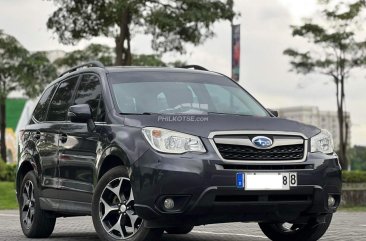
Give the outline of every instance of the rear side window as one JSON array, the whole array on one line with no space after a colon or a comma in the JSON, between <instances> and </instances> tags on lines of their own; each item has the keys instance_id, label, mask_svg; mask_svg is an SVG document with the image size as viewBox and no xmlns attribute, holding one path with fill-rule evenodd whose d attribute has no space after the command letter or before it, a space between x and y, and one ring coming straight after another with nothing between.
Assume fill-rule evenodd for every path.
<instances>
[{"instance_id":1,"label":"rear side window","mask_svg":"<svg viewBox=\"0 0 366 241\"><path fill-rule=\"evenodd\" d=\"M53 94L56 87L56 85L54 85L46 89L39 101L33 113L33 115L34 119L40 122L44 121L46 118L48 106L51 100Z\"/></svg>"},{"instance_id":2,"label":"rear side window","mask_svg":"<svg viewBox=\"0 0 366 241\"><path fill-rule=\"evenodd\" d=\"M51 102L48 113L47 121L65 121L68 109L72 100L73 95L77 81L79 77L75 76L62 82L59 86Z\"/></svg>"},{"instance_id":3,"label":"rear side window","mask_svg":"<svg viewBox=\"0 0 366 241\"><path fill-rule=\"evenodd\" d=\"M101 110L105 108L99 108L101 100L101 87L100 82L98 76L91 74L86 74L85 76L84 74L77 90L74 103L75 105L80 104L87 104L91 107L93 119L95 121L102 121L102 114L103 115ZM102 104L101 107L103 106Z\"/></svg>"}]
</instances>

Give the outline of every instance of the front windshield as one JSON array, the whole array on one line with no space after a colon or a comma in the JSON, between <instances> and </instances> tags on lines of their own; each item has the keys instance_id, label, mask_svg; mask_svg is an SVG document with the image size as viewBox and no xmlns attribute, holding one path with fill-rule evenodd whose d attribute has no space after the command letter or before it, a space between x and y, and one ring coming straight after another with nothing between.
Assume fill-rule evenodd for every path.
<instances>
[{"instance_id":1,"label":"front windshield","mask_svg":"<svg viewBox=\"0 0 366 241\"><path fill-rule=\"evenodd\" d=\"M109 78L115 102L120 113L131 114L157 113L162 114L205 114L210 113L231 114L257 116L269 116L263 107L256 102L249 94L227 78L219 75L209 74L174 72L148 71L133 72L110 73Z\"/></svg>"}]
</instances>

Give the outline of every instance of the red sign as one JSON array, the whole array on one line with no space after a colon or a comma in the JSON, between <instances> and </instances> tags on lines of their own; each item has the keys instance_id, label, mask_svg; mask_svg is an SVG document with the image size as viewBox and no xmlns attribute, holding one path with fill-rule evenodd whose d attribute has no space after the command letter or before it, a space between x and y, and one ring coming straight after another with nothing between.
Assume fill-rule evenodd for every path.
<instances>
[{"instance_id":1,"label":"red sign","mask_svg":"<svg viewBox=\"0 0 366 241\"><path fill-rule=\"evenodd\" d=\"M240 25L232 25L232 79L236 81L239 81L240 73Z\"/></svg>"}]
</instances>

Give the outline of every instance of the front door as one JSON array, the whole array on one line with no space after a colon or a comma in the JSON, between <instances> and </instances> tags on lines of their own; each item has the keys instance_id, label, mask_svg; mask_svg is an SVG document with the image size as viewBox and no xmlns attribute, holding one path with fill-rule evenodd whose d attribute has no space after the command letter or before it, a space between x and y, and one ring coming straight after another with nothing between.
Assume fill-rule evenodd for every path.
<instances>
[{"instance_id":1,"label":"front door","mask_svg":"<svg viewBox=\"0 0 366 241\"><path fill-rule=\"evenodd\" d=\"M82 203L91 203L94 186L93 184L96 180L96 158L99 139L99 135L96 130L89 130L86 123L72 123L68 121L63 124L61 130L59 148L59 159L60 181L60 186L63 191L65 197L68 197L70 201ZM98 76L94 74L84 74L81 79L76 91L74 100L72 105L83 104L88 104L91 108L94 122L100 121L103 117L100 105L103 105L101 98L101 91L100 82Z\"/></svg>"}]
</instances>

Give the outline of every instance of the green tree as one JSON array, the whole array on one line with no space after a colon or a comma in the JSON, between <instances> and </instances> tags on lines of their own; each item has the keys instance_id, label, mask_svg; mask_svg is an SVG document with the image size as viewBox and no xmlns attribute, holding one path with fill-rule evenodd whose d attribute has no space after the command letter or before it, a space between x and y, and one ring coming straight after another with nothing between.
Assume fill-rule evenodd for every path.
<instances>
[{"instance_id":1,"label":"green tree","mask_svg":"<svg viewBox=\"0 0 366 241\"><path fill-rule=\"evenodd\" d=\"M27 96L33 98L40 94L46 84L50 82L56 75L56 70L46 57L44 53L38 52L31 54L12 36L6 34L0 30L0 130L1 136L0 143L1 159L5 161L6 160L6 144L5 139L6 117L6 99L9 94L10 93L16 90L23 90Z\"/></svg>"},{"instance_id":2,"label":"green tree","mask_svg":"<svg viewBox=\"0 0 366 241\"><path fill-rule=\"evenodd\" d=\"M168 66L177 67L177 68L182 67L187 65L186 61L176 60L176 61L168 63Z\"/></svg>"},{"instance_id":3,"label":"green tree","mask_svg":"<svg viewBox=\"0 0 366 241\"><path fill-rule=\"evenodd\" d=\"M361 170L366 171L366 146L355 146L351 148L350 149L348 153L349 159L351 160L352 166L352 170Z\"/></svg>"},{"instance_id":4,"label":"green tree","mask_svg":"<svg viewBox=\"0 0 366 241\"><path fill-rule=\"evenodd\" d=\"M326 76L335 84L336 90L336 97L339 127L340 145L338 150L342 166L346 167L348 163L347 158L347 146L348 132L349 124L344 113L345 111L345 82L349 78L351 70L366 65L366 41L360 41L357 34L363 26L365 7L366 5L365 0L359 0L350 4L342 2L325 0L319 1L323 8L319 20L306 20L305 23L299 26L292 26L292 36L306 39L310 43L311 47L302 52L291 48L285 50L283 53L291 58L292 70L305 75L313 73L322 74Z\"/></svg>"},{"instance_id":5,"label":"green tree","mask_svg":"<svg viewBox=\"0 0 366 241\"><path fill-rule=\"evenodd\" d=\"M65 44L73 44L82 39L86 39L97 36L102 36L113 37L115 40L115 65L132 65L131 42L132 34L138 32L148 34L152 36L152 49L160 53L171 51L184 52L184 43L189 43L194 45L198 45L214 35L211 25L220 20L232 20L235 14L232 9L233 0L169 0L165 1L155 0L111 0L107 1L93 0L53 0L57 6L56 10L48 20L47 27L55 32L58 36L60 41Z\"/></svg>"},{"instance_id":6,"label":"green tree","mask_svg":"<svg viewBox=\"0 0 366 241\"><path fill-rule=\"evenodd\" d=\"M104 64L104 65L109 66L113 64L113 60L115 55L113 48L106 45L96 44L92 44L81 50L76 50L68 53L63 57L56 59L54 62L55 65L60 68L70 68L77 65L90 61L97 60ZM185 62L177 60L177 61L170 63L166 63L162 60L160 55L154 54L140 54L142 55L133 54L131 55L133 56L131 65L136 66L144 66L167 67L165 66L180 67L186 65Z\"/></svg>"},{"instance_id":7,"label":"green tree","mask_svg":"<svg viewBox=\"0 0 366 241\"><path fill-rule=\"evenodd\" d=\"M160 56L152 54L148 55L143 54L141 55L133 55L132 62L131 64L135 66L144 66L161 67L166 67L167 65L166 63L161 60Z\"/></svg>"},{"instance_id":8,"label":"green tree","mask_svg":"<svg viewBox=\"0 0 366 241\"><path fill-rule=\"evenodd\" d=\"M115 56L113 48L106 45L96 44L92 44L81 50L76 50L68 53L63 57L57 59L53 62L57 67L64 68L70 68L74 66L82 64L86 62L95 60L99 61L105 65L109 66L113 65L113 60ZM162 61L158 55L133 55L133 59L131 64L137 66L166 66L166 64Z\"/></svg>"},{"instance_id":9,"label":"green tree","mask_svg":"<svg viewBox=\"0 0 366 241\"><path fill-rule=\"evenodd\" d=\"M36 98L44 89L47 84L57 77L57 70L55 66L51 63L47 57L45 52L36 52L31 54L25 58L20 62L18 67L20 76L19 83L21 89L24 90L26 96L32 98Z\"/></svg>"},{"instance_id":10,"label":"green tree","mask_svg":"<svg viewBox=\"0 0 366 241\"><path fill-rule=\"evenodd\" d=\"M1 133L0 145L1 159L6 161L6 145L5 140L6 118L6 99L9 93L17 89L18 88L19 74L19 70L18 66L22 59L26 57L29 52L13 37L4 33L1 29L0 31L0 135Z\"/></svg>"},{"instance_id":11,"label":"green tree","mask_svg":"<svg viewBox=\"0 0 366 241\"><path fill-rule=\"evenodd\" d=\"M77 50L67 53L64 57L56 59L53 63L58 67L67 67L69 68L89 61L93 61L95 60L99 61L105 65L109 65L109 66L113 64L114 54L114 53L113 49L106 45L98 44L91 44L82 50Z\"/></svg>"}]
</instances>

